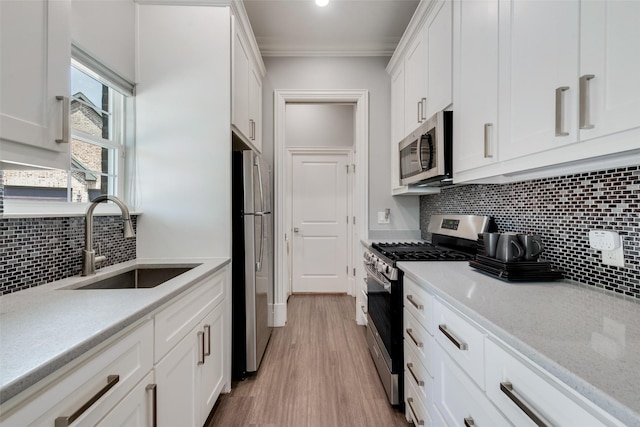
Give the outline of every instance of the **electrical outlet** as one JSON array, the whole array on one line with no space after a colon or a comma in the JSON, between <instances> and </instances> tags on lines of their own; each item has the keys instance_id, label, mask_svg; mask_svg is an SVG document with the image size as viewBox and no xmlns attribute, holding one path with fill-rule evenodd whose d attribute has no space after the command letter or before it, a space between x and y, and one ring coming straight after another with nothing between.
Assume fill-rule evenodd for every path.
<instances>
[{"instance_id":1,"label":"electrical outlet","mask_svg":"<svg viewBox=\"0 0 640 427\"><path fill-rule=\"evenodd\" d=\"M378 212L378 224L389 224L390 222L390 217L388 213L386 212Z\"/></svg>"},{"instance_id":2,"label":"electrical outlet","mask_svg":"<svg viewBox=\"0 0 640 427\"><path fill-rule=\"evenodd\" d=\"M621 246L616 249L612 250L602 250L602 260L603 264L621 267L624 267L624 258L623 247Z\"/></svg>"}]
</instances>

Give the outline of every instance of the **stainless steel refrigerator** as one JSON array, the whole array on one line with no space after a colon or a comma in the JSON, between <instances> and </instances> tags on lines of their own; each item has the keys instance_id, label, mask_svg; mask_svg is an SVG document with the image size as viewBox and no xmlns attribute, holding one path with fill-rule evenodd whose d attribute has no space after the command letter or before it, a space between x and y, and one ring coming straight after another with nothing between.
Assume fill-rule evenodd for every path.
<instances>
[{"instance_id":1,"label":"stainless steel refrigerator","mask_svg":"<svg viewBox=\"0 0 640 427\"><path fill-rule=\"evenodd\" d=\"M232 161L232 215L233 219L232 258L232 373L235 380L246 378L249 373L257 371L266 349L271 333L269 325L269 309L274 293L273 258L273 224L271 210L270 169L262 157L249 150L233 152Z\"/></svg>"}]
</instances>

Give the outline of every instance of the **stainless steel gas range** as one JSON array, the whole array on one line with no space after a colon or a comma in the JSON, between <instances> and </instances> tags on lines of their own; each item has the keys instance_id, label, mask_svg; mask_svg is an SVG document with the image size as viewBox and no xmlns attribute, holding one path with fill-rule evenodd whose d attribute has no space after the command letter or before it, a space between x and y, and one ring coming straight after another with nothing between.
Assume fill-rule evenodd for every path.
<instances>
[{"instance_id":1,"label":"stainless steel gas range","mask_svg":"<svg viewBox=\"0 0 640 427\"><path fill-rule=\"evenodd\" d=\"M368 311L367 339L370 351L390 402L395 405L403 403L403 298L402 271L397 268L397 262L412 261L468 261L475 256L478 233L488 231L490 218L485 216L459 215L433 215L430 219L427 232L431 233L432 238L431 242L386 243L373 243L364 255L364 262L367 275Z\"/></svg>"}]
</instances>

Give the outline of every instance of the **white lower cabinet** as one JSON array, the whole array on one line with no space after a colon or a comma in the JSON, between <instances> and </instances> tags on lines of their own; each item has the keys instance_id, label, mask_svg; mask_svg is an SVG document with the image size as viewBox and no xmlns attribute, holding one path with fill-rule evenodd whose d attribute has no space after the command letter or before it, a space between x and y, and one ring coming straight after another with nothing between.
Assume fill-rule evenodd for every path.
<instances>
[{"instance_id":1,"label":"white lower cabinet","mask_svg":"<svg viewBox=\"0 0 640 427\"><path fill-rule=\"evenodd\" d=\"M226 328L226 305L220 303L224 298L226 270L208 279L188 294L161 312L156 317L156 348L163 347L164 343L172 340L166 337L183 337L156 365L157 398L158 406L158 427L200 427L204 424L218 397L225 383L224 337ZM191 324L197 322L184 334L176 335L175 331L182 331L185 324ZM200 313L194 319L192 313ZM164 325L164 328L158 328L158 324ZM208 297L203 299L203 293ZM211 309L212 304L216 307Z\"/></svg>"},{"instance_id":2,"label":"white lower cabinet","mask_svg":"<svg viewBox=\"0 0 640 427\"><path fill-rule=\"evenodd\" d=\"M151 371L153 360L153 325L151 321L147 321L97 354L79 362L77 367L64 376L24 399L24 405L18 408L10 409L8 414L3 410L0 424L4 427L35 427L94 426L109 412Z\"/></svg>"},{"instance_id":3,"label":"white lower cabinet","mask_svg":"<svg viewBox=\"0 0 640 427\"><path fill-rule=\"evenodd\" d=\"M499 339L441 298L433 295L417 282L404 276L404 370L405 416L416 425L439 427L463 426L467 427L534 426L552 426L561 427L586 426L593 427L608 426L623 427L621 423L546 371Z\"/></svg>"},{"instance_id":4,"label":"white lower cabinet","mask_svg":"<svg viewBox=\"0 0 640 427\"><path fill-rule=\"evenodd\" d=\"M606 426L623 426L619 422L600 412L592 405L550 375L522 359L515 356L512 351L506 349L491 340L487 340L486 347L486 367L487 395L513 424L520 427L541 425L552 426L587 426L591 427Z\"/></svg>"},{"instance_id":5,"label":"white lower cabinet","mask_svg":"<svg viewBox=\"0 0 640 427\"><path fill-rule=\"evenodd\" d=\"M224 387L230 384L229 344L228 339L230 332L226 295L229 282L229 267L225 267L195 285L149 317L118 337L103 345L103 349L94 351L76 361L55 379L46 379L32 387L32 392L23 392L22 398L0 407L0 427L149 427L202 427Z\"/></svg>"},{"instance_id":6,"label":"white lower cabinet","mask_svg":"<svg viewBox=\"0 0 640 427\"><path fill-rule=\"evenodd\" d=\"M97 427L111 427L115 426L124 427L139 427L156 426L157 415L156 386L153 372L149 372L141 382L104 418L97 424Z\"/></svg>"},{"instance_id":7,"label":"white lower cabinet","mask_svg":"<svg viewBox=\"0 0 640 427\"><path fill-rule=\"evenodd\" d=\"M442 348L436 345L434 350L434 360L435 370L434 375L438 380L434 382L433 393L434 405L438 412L442 414L449 426L484 427L498 427L511 425L492 404L487 397L469 377L447 354Z\"/></svg>"}]
</instances>

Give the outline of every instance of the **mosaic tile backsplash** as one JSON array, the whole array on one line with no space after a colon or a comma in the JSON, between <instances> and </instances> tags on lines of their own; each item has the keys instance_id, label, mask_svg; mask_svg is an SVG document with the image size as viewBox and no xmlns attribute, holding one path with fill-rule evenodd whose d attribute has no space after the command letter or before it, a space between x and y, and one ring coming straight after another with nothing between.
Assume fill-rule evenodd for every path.
<instances>
[{"instance_id":1,"label":"mosaic tile backsplash","mask_svg":"<svg viewBox=\"0 0 640 427\"><path fill-rule=\"evenodd\" d=\"M82 263L81 253L84 248L84 217L61 217L59 218L0 218L0 295L14 292L80 274ZM100 244L102 252L108 259L100 267L136 259L136 238L127 239L123 238L123 223L120 216L94 216L94 245ZM3 213L3 171L0 169L0 214ZM137 224L137 217L132 215L132 222L135 231Z\"/></svg>"},{"instance_id":2,"label":"mosaic tile backsplash","mask_svg":"<svg viewBox=\"0 0 640 427\"><path fill-rule=\"evenodd\" d=\"M427 238L426 231L430 215L438 213L453 213L487 215L493 217L500 232L521 232L541 235L545 246L544 259L565 270L567 279L608 290L640 300L640 166L547 178L502 185L492 184L476 184L443 188L440 194L421 196L420 210L422 237ZM623 239L625 267L615 267L602 264L600 252L590 248L587 233L594 228L617 231Z\"/></svg>"}]
</instances>

